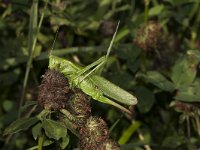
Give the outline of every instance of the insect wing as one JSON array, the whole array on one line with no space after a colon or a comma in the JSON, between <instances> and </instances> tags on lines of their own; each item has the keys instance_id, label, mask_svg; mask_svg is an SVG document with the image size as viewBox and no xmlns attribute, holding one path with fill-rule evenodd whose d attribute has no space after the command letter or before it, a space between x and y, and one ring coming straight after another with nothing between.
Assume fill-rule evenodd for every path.
<instances>
[{"instance_id":1,"label":"insect wing","mask_svg":"<svg viewBox=\"0 0 200 150\"><path fill-rule=\"evenodd\" d=\"M136 105L137 103L137 98L128 92L124 90L118 86L114 84L102 77L100 76L94 75L91 77L93 80L93 81L103 93L105 95L121 103L128 105Z\"/></svg>"}]
</instances>

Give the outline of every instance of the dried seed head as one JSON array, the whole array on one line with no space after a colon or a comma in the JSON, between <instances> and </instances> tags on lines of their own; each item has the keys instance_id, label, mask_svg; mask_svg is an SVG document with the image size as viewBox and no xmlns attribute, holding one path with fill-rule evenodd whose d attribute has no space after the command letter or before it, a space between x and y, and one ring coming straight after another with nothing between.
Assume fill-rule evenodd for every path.
<instances>
[{"instance_id":1,"label":"dried seed head","mask_svg":"<svg viewBox=\"0 0 200 150\"><path fill-rule=\"evenodd\" d=\"M105 140L109 138L108 129L107 125L103 119L95 117L90 117L85 125L85 126L80 129L81 141L81 148L85 150L92 149L97 149Z\"/></svg>"},{"instance_id":2,"label":"dried seed head","mask_svg":"<svg viewBox=\"0 0 200 150\"><path fill-rule=\"evenodd\" d=\"M164 33L163 31L163 33L160 37L158 43L159 46L156 48L158 48L156 53L157 53L156 55L152 55L153 57L153 65L154 69L158 70L159 69L161 70L166 69L170 69L174 63L174 61L177 57L179 49L180 50L181 50L180 43L180 39L179 41L178 37L173 34L169 33ZM159 56L158 54L159 52Z\"/></svg>"},{"instance_id":3,"label":"dried seed head","mask_svg":"<svg viewBox=\"0 0 200 150\"><path fill-rule=\"evenodd\" d=\"M70 99L67 104L67 108L71 114L72 113L77 119L76 125L77 124L82 125L80 124L85 124L86 120L90 117L91 113L91 109L89 100L86 94L84 93L79 89L73 89L73 93L70 98Z\"/></svg>"},{"instance_id":4,"label":"dried seed head","mask_svg":"<svg viewBox=\"0 0 200 150\"><path fill-rule=\"evenodd\" d=\"M68 97L69 87L67 78L64 77L64 75L57 71L53 70L47 70L43 76L41 77L43 77L40 87L39 85L38 99L38 103L43 107L47 109L56 110L63 108L65 108L65 105L68 100Z\"/></svg>"},{"instance_id":5,"label":"dried seed head","mask_svg":"<svg viewBox=\"0 0 200 150\"><path fill-rule=\"evenodd\" d=\"M154 49L155 48L159 47L159 43L161 39L160 40L161 34L161 28L159 24L159 23L152 21L149 22L149 23L144 26L143 26L137 31L137 35L135 41L134 41L136 45L142 49L146 50L145 51Z\"/></svg>"},{"instance_id":6,"label":"dried seed head","mask_svg":"<svg viewBox=\"0 0 200 150\"><path fill-rule=\"evenodd\" d=\"M179 101L175 101L175 102L174 106L177 111L188 113L193 113L197 111L198 109L195 105L187 103L186 103Z\"/></svg>"},{"instance_id":7,"label":"dried seed head","mask_svg":"<svg viewBox=\"0 0 200 150\"><path fill-rule=\"evenodd\" d=\"M100 26L100 31L102 35L106 37L113 36L114 33L116 29L117 25L117 23L113 21L103 21Z\"/></svg>"},{"instance_id":8,"label":"dried seed head","mask_svg":"<svg viewBox=\"0 0 200 150\"><path fill-rule=\"evenodd\" d=\"M49 69L48 69L42 77L43 78L42 83L43 84L48 84L55 87L60 87L60 88L64 87L69 86L67 78L61 73L55 70Z\"/></svg>"},{"instance_id":9,"label":"dried seed head","mask_svg":"<svg viewBox=\"0 0 200 150\"><path fill-rule=\"evenodd\" d=\"M96 150L120 150L119 144L116 142L110 139L108 139L105 141L100 145L99 146Z\"/></svg>"}]
</instances>

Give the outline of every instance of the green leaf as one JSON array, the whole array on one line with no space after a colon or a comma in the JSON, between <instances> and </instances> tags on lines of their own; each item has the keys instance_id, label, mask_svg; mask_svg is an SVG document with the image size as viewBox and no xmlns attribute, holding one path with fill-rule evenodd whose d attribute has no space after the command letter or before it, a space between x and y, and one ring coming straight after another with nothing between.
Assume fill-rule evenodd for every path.
<instances>
[{"instance_id":1,"label":"green leaf","mask_svg":"<svg viewBox=\"0 0 200 150\"><path fill-rule=\"evenodd\" d=\"M190 61L191 59L193 63L198 64L200 61L200 51L198 50L190 50L188 51L187 52L188 57L189 55Z\"/></svg>"},{"instance_id":2,"label":"green leaf","mask_svg":"<svg viewBox=\"0 0 200 150\"><path fill-rule=\"evenodd\" d=\"M34 45L34 39L37 39L37 32L36 28L37 30L38 20L38 1L34 1L31 8L30 17L29 31L28 40L28 45L29 55L33 49Z\"/></svg>"},{"instance_id":3,"label":"green leaf","mask_svg":"<svg viewBox=\"0 0 200 150\"><path fill-rule=\"evenodd\" d=\"M43 119L42 125L43 129L44 127L45 133L49 138L54 138L52 139L59 140L61 138L66 136L67 134L67 128L64 127L63 124L57 121L56 121L49 119L45 119L44 121Z\"/></svg>"},{"instance_id":4,"label":"green leaf","mask_svg":"<svg viewBox=\"0 0 200 150\"><path fill-rule=\"evenodd\" d=\"M192 85L186 87L182 87L178 89L178 91L175 97L176 100L178 100L186 102L200 102L200 79L196 79Z\"/></svg>"},{"instance_id":5,"label":"green leaf","mask_svg":"<svg viewBox=\"0 0 200 150\"><path fill-rule=\"evenodd\" d=\"M186 102L200 102L200 98L199 100L200 96L200 95L195 95L187 91L182 91L178 92L178 93L175 97L176 100L178 100Z\"/></svg>"},{"instance_id":6,"label":"green leaf","mask_svg":"<svg viewBox=\"0 0 200 150\"><path fill-rule=\"evenodd\" d=\"M136 96L138 99L138 104L137 106L140 112L143 113L147 113L149 110L150 112L150 110L153 105L155 101L155 98L153 93L145 87L138 87L135 94L136 94Z\"/></svg>"},{"instance_id":7,"label":"green leaf","mask_svg":"<svg viewBox=\"0 0 200 150\"><path fill-rule=\"evenodd\" d=\"M33 108L33 106L38 104L37 101L30 101L26 102L26 104L24 106L23 105L20 111L22 112L26 110L28 107L32 106Z\"/></svg>"},{"instance_id":8,"label":"green leaf","mask_svg":"<svg viewBox=\"0 0 200 150\"><path fill-rule=\"evenodd\" d=\"M52 144L53 142L54 144L54 140L45 138L43 144L43 146L48 146Z\"/></svg>"},{"instance_id":9,"label":"green leaf","mask_svg":"<svg viewBox=\"0 0 200 150\"><path fill-rule=\"evenodd\" d=\"M36 124L32 129L32 134L35 140L37 139L40 134L41 136L42 130L42 124L40 123Z\"/></svg>"},{"instance_id":10,"label":"green leaf","mask_svg":"<svg viewBox=\"0 0 200 150\"><path fill-rule=\"evenodd\" d=\"M9 100L5 100L5 102L4 100L2 105L5 111L8 112L12 110L14 106L14 105L13 101Z\"/></svg>"},{"instance_id":11,"label":"green leaf","mask_svg":"<svg viewBox=\"0 0 200 150\"><path fill-rule=\"evenodd\" d=\"M161 74L158 72L154 71L151 71L147 72L147 73L146 77L148 81L161 89L165 91L167 91L171 92L175 90L174 84L168 80Z\"/></svg>"},{"instance_id":12,"label":"green leaf","mask_svg":"<svg viewBox=\"0 0 200 150\"><path fill-rule=\"evenodd\" d=\"M70 140L68 135L62 138L62 142L60 144L61 149L65 149L69 143L69 139Z\"/></svg>"},{"instance_id":13,"label":"green leaf","mask_svg":"<svg viewBox=\"0 0 200 150\"><path fill-rule=\"evenodd\" d=\"M171 78L174 83L176 86L178 88L182 86L187 86L191 84L195 78L196 76L197 71L195 66L196 62L195 63L194 65L191 61L190 63L186 57L183 58L179 59L176 63L172 69L172 74Z\"/></svg>"},{"instance_id":14,"label":"green leaf","mask_svg":"<svg viewBox=\"0 0 200 150\"><path fill-rule=\"evenodd\" d=\"M132 123L123 133L118 142L120 145L125 144L130 138L133 133L140 127L141 123L142 122L136 121L132 122Z\"/></svg>"},{"instance_id":15,"label":"green leaf","mask_svg":"<svg viewBox=\"0 0 200 150\"><path fill-rule=\"evenodd\" d=\"M166 2L168 2L174 6L178 6L183 5L189 3L197 1L195 0L166 0Z\"/></svg>"},{"instance_id":16,"label":"green leaf","mask_svg":"<svg viewBox=\"0 0 200 150\"><path fill-rule=\"evenodd\" d=\"M40 55L42 48L42 46L41 45L37 45L35 48L34 53L33 51L33 56L34 58Z\"/></svg>"},{"instance_id":17,"label":"green leaf","mask_svg":"<svg viewBox=\"0 0 200 150\"><path fill-rule=\"evenodd\" d=\"M8 127L5 129L4 134L4 135L16 133L20 131L28 129L29 127L33 125L40 120L37 119L39 118L33 117L29 118L22 118L15 121Z\"/></svg>"},{"instance_id":18,"label":"green leaf","mask_svg":"<svg viewBox=\"0 0 200 150\"><path fill-rule=\"evenodd\" d=\"M153 16L158 15L161 13L164 8L164 5L158 5L154 7L149 10L149 16Z\"/></svg>"},{"instance_id":19,"label":"green leaf","mask_svg":"<svg viewBox=\"0 0 200 150\"><path fill-rule=\"evenodd\" d=\"M34 146L32 147L25 149L27 150L34 150L38 149L38 146Z\"/></svg>"},{"instance_id":20,"label":"green leaf","mask_svg":"<svg viewBox=\"0 0 200 150\"><path fill-rule=\"evenodd\" d=\"M133 45L129 44L124 45L118 44L120 45L117 45L115 52L117 54L118 58L124 59L128 61L134 62L140 55L142 51L140 50L142 49L138 49L135 45L131 44Z\"/></svg>"},{"instance_id":21,"label":"green leaf","mask_svg":"<svg viewBox=\"0 0 200 150\"><path fill-rule=\"evenodd\" d=\"M165 137L165 138L162 143L162 146L167 147L169 148L167 149L178 149L176 148L182 144L180 143L186 143L187 140L185 136L181 135L177 135L177 133L173 133L175 134Z\"/></svg>"},{"instance_id":22,"label":"green leaf","mask_svg":"<svg viewBox=\"0 0 200 150\"><path fill-rule=\"evenodd\" d=\"M14 70L3 73L3 71L0 75L0 82L2 86L10 86L15 82L17 81L21 71L19 68L18 68L14 69Z\"/></svg>"},{"instance_id":23,"label":"green leaf","mask_svg":"<svg viewBox=\"0 0 200 150\"><path fill-rule=\"evenodd\" d=\"M54 144L54 141L50 139L46 139L45 137L43 144L43 146L48 146L52 144L53 142ZM38 145L27 149L25 150L36 150L37 149L38 150Z\"/></svg>"},{"instance_id":24,"label":"green leaf","mask_svg":"<svg viewBox=\"0 0 200 150\"><path fill-rule=\"evenodd\" d=\"M115 44L116 43L125 38L130 32L128 28L126 27L122 29L121 29L116 36L115 40Z\"/></svg>"}]
</instances>

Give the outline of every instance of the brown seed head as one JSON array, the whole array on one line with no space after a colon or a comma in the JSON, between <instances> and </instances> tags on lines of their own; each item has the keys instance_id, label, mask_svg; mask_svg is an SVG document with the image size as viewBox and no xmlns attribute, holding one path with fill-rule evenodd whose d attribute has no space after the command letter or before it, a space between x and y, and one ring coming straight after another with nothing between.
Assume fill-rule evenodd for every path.
<instances>
[{"instance_id":1,"label":"brown seed head","mask_svg":"<svg viewBox=\"0 0 200 150\"><path fill-rule=\"evenodd\" d=\"M150 22L138 29L140 30L137 31L137 35L135 40L134 41L136 45L140 48L145 50L146 51L151 50L155 48L159 47L159 45L161 34L161 28L159 24L159 23L152 21L150 21Z\"/></svg>"},{"instance_id":2,"label":"brown seed head","mask_svg":"<svg viewBox=\"0 0 200 150\"><path fill-rule=\"evenodd\" d=\"M62 87L60 88L64 87L69 86L67 78L61 73L55 70L49 69L48 69L42 77L43 78L42 80L42 84L46 84L56 87Z\"/></svg>"},{"instance_id":3,"label":"brown seed head","mask_svg":"<svg viewBox=\"0 0 200 150\"><path fill-rule=\"evenodd\" d=\"M105 36L106 37L113 36L114 33L116 29L117 25L117 23L113 21L103 21L100 26L100 30L101 34Z\"/></svg>"},{"instance_id":4,"label":"brown seed head","mask_svg":"<svg viewBox=\"0 0 200 150\"><path fill-rule=\"evenodd\" d=\"M100 146L99 144L99 148L98 146L96 150L120 150L120 147L118 143L110 139L105 140Z\"/></svg>"},{"instance_id":5,"label":"brown seed head","mask_svg":"<svg viewBox=\"0 0 200 150\"><path fill-rule=\"evenodd\" d=\"M180 101L176 101L175 106L175 108L179 111L187 113L193 113L197 111L198 109L195 105L183 102Z\"/></svg>"},{"instance_id":6,"label":"brown seed head","mask_svg":"<svg viewBox=\"0 0 200 150\"><path fill-rule=\"evenodd\" d=\"M87 95L84 93L79 89L73 89L72 92L70 99L67 104L67 108L72 115L77 118L76 124L82 125L80 124L85 124L86 120L91 116L91 109L89 100Z\"/></svg>"},{"instance_id":7,"label":"brown seed head","mask_svg":"<svg viewBox=\"0 0 200 150\"><path fill-rule=\"evenodd\" d=\"M97 149L105 140L109 138L108 129L107 125L103 119L95 117L90 117L85 125L85 126L80 129L81 141L81 148L84 150L93 149Z\"/></svg>"},{"instance_id":8,"label":"brown seed head","mask_svg":"<svg viewBox=\"0 0 200 150\"><path fill-rule=\"evenodd\" d=\"M39 85L38 99L38 103L43 107L47 109L56 110L63 108L65 108L65 105L68 99L68 97L69 87L67 78L64 77L64 75L57 71L53 70L47 70L43 76L41 77L43 77L40 87Z\"/></svg>"}]
</instances>

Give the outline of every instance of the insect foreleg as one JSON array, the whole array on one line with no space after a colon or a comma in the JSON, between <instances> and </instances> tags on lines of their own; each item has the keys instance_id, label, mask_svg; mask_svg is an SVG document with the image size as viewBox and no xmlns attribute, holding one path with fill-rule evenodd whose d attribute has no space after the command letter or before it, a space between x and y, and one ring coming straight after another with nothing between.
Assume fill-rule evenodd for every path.
<instances>
[{"instance_id":1,"label":"insect foreleg","mask_svg":"<svg viewBox=\"0 0 200 150\"><path fill-rule=\"evenodd\" d=\"M100 68L105 62L105 58L106 60L105 56L104 56L100 58L96 61L90 64L82 69L79 70L76 74L74 78L74 80L80 77L81 75L82 77L80 81L79 79L79 83L81 82L89 76L94 72ZM89 69L94 68L91 70ZM87 72L89 73L86 73Z\"/></svg>"},{"instance_id":2,"label":"insect foreleg","mask_svg":"<svg viewBox=\"0 0 200 150\"><path fill-rule=\"evenodd\" d=\"M96 68L96 67L100 65L101 67L103 62L104 64L105 62L105 56L104 56L100 58L94 62L88 65L79 71L78 70L77 76L83 75L85 73L90 70L94 67ZM91 73L90 74L94 71L90 71Z\"/></svg>"}]
</instances>

